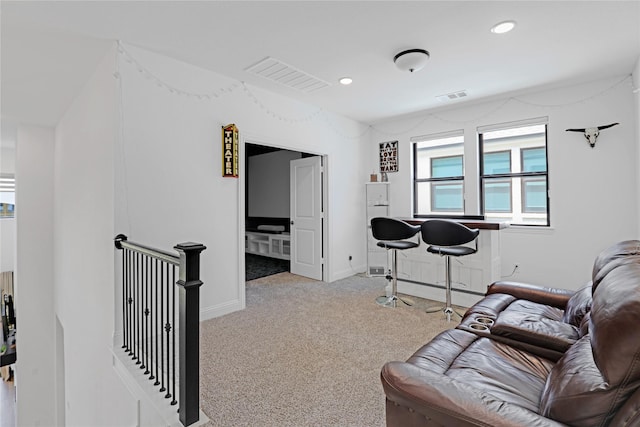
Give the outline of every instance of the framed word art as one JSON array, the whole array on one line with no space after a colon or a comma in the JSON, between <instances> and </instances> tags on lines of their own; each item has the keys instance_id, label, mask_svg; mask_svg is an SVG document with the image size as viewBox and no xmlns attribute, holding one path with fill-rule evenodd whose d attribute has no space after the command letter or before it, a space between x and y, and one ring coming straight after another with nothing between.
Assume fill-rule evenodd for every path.
<instances>
[{"instance_id":1,"label":"framed word art","mask_svg":"<svg viewBox=\"0 0 640 427\"><path fill-rule=\"evenodd\" d=\"M398 172L398 141L391 141L389 142L384 142L379 144L379 153L380 173Z\"/></svg>"}]
</instances>

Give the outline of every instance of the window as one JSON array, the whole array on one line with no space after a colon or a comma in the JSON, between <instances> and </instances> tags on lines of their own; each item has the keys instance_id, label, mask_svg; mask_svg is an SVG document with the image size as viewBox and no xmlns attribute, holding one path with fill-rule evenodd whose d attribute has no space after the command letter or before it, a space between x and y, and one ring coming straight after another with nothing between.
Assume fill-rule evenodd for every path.
<instances>
[{"instance_id":1,"label":"window","mask_svg":"<svg viewBox=\"0 0 640 427\"><path fill-rule=\"evenodd\" d=\"M13 218L15 215L15 179L13 175L1 174L0 177L0 218Z\"/></svg>"},{"instance_id":2,"label":"window","mask_svg":"<svg viewBox=\"0 0 640 427\"><path fill-rule=\"evenodd\" d=\"M502 220L519 225L549 225L548 177L546 139L546 121L539 121L519 125L487 127L479 129L480 183L480 193L481 213L488 219Z\"/></svg>"},{"instance_id":3,"label":"window","mask_svg":"<svg viewBox=\"0 0 640 427\"><path fill-rule=\"evenodd\" d=\"M458 131L444 135L421 137L415 139L413 144L414 158L414 216L422 216L431 214L446 215L461 215L464 211L464 172L463 139L462 131Z\"/></svg>"}]
</instances>

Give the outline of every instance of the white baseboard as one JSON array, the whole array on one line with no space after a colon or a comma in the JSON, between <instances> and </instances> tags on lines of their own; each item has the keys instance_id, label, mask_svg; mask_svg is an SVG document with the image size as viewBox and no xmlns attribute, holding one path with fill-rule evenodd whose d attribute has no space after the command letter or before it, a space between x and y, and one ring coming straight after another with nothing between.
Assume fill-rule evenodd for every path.
<instances>
[{"instance_id":1,"label":"white baseboard","mask_svg":"<svg viewBox=\"0 0 640 427\"><path fill-rule=\"evenodd\" d=\"M366 272L366 265L358 265L350 267L350 268L339 271L333 273L329 280L331 282L343 279L354 275L360 273Z\"/></svg>"},{"instance_id":2,"label":"white baseboard","mask_svg":"<svg viewBox=\"0 0 640 427\"><path fill-rule=\"evenodd\" d=\"M200 321L202 321L218 317L237 311L241 310L245 308L240 300L232 300L219 304L211 306L205 308L200 311Z\"/></svg>"}]
</instances>

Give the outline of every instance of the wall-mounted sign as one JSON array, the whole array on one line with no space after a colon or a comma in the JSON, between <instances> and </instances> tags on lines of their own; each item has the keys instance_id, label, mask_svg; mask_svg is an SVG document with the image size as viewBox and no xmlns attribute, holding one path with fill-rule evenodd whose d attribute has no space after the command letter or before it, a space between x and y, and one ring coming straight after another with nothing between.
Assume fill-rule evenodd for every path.
<instances>
[{"instance_id":1,"label":"wall-mounted sign","mask_svg":"<svg viewBox=\"0 0 640 427\"><path fill-rule=\"evenodd\" d=\"M222 173L223 177L238 177L238 163L239 159L238 152L238 130L235 124L231 124L222 127Z\"/></svg>"},{"instance_id":2,"label":"wall-mounted sign","mask_svg":"<svg viewBox=\"0 0 640 427\"><path fill-rule=\"evenodd\" d=\"M398 170L398 141L391 141L389 142L384 142L379 144L380 160L380 173L397 172Z\"/></svg>"}]
</instances>

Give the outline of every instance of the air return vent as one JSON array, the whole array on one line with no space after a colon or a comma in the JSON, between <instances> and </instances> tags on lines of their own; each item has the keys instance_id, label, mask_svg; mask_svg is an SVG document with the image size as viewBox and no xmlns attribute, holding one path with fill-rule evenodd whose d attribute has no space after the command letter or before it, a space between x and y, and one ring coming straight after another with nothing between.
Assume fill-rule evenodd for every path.
<instances>
[{"instance_id":1,"label":"air return vent","mask_svg":"<svg viewBox=\"0 0 640 427\"><path fill-rule=\"evenodd\" d=\"M278 83L305 93L310 93L323 88L330 86L329 83L293 67L279 60L268 57L244 70Z\"/></svg>"},{"instance_id":2,"label":"air return vent","mask_svg":"<svg viewBox=\"0 0 640 427\"><path fill-rule=\"evenodd\" d=\"M460 90L462 91L458 91L442 95L440 95L436 97L439 101L443 102L447 102L455 100L462 98L467 97L467 92L464 90Z\"/></svg>"}]
</instances>

